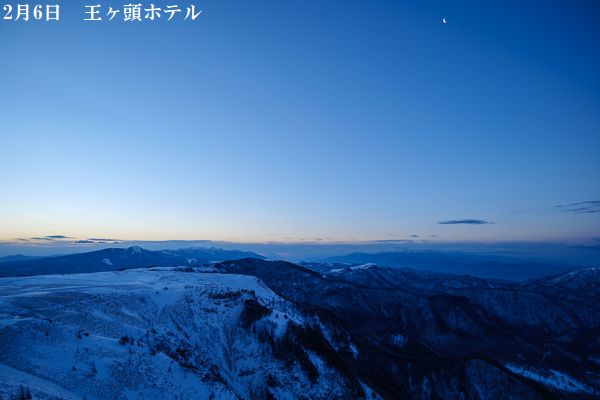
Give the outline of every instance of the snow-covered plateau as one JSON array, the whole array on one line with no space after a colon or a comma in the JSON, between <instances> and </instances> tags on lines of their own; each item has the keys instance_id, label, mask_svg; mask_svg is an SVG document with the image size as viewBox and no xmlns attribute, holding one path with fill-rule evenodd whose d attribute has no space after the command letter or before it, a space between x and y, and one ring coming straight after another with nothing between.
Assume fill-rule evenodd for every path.
<instances>
[{"instance_id":1,"label":"snow-covered plateau","mask_svg":"<svg viewBox=\"0 0 600 400\"><path fill-rule=\"evenodd\" d=\"M90 271L111 267L111 271L0 278L0 398L79 399L341 399L587 400L600 398L600 269L585 269L523 282L500 281L467 276L381 267L374 264L305 266L282 261L248 258L206 263L186 261L199 255L212 258L217 251L149 252L137 249L108 249L100 252L23 262L17 273L68 265L68 271ZM179 266L155 266L181 260ZM113 267L101 261L109 256Z\"/></svg>"},{"instance_id":2,"label":"snow-covered plateau","mask_svg":"<svg viewBox=\"0 0 600 400\"><path fill-rule=\"evenodd\" d=\"M300 395L312 399L350 398L363 395L339 373L322 362L317 351L294 349L292 344L281 345L281 341L291 341L291 336L286 334L289 326L300 332L308 321L287 301L278 296L256 277L205 273L185 273L168 267L87 274L57 275L0 279L0 396L8 399L24 386L34 398L53 399L219 399L296 398ZM296 361L287 351L305 351L317 371L311 371Z\"/></svg>"}]
</instances>

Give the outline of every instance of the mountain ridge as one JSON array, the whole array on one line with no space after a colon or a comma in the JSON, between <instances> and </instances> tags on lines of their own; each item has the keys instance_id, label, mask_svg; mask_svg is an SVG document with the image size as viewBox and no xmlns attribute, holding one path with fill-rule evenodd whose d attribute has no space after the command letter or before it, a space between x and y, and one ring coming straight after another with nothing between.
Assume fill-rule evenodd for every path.
<instances>
[{"instance_id":1,"label":"mountain ridge","mask_svg":"<svg viewBox=\"0 0 600 400\"><path fill-rule=\"evenodd\" d=\"M14 261L0 263L0 277L25 276L55 274L61 274L112 271L121 269L160 266L192 265L215 261L251 257L260 259L265 257L255 253L243 251L196 247L177 250L163 250L153 251L144 249L139 246L132 246L127 248L108 248L89 252Z\"/></svg>"},{"instance_id":2,"label":"mountain ridge","mask_svg":"<svg viewBox=\"0 0 600 400\"><path fill-rule=\"evenodd\" d=\"M520 281L524 281L549 275L565 273L571 270L581 268L575 265L555 264L533 260L522 259L511 257L469 253L434 251L426 251L389 251L372 253L358 252L315 260L315 263L350 264L355 265L373 263L382 266L443 273L471 275L486 278L506 279Z\"/></svg>"}]
</instances>

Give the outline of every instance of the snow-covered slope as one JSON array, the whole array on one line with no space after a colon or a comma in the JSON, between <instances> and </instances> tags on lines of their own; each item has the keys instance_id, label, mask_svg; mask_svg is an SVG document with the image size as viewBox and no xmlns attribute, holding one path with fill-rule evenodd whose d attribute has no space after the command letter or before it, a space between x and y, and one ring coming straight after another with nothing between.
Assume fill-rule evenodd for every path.
<instances>
[{"instance_id":1,"label":"snow-covered slope","mask_svg":"<svg viewBox=\"0 0 600 400\"><path fill-rule=\"evenodd\" d=\"M94 399L204 399L309 398L313 399L360 398L365 395L362 383L338 371L326 358L331 346L315 321L305 316L290 303L278 296L255 277L249 276L186 272L181 269L155 268L149 269L62 276L58 275L0 279L0 395L6 398L18 392L23 385L35 398ZM324 341L318 346L302 341L308 331Z\"/></svg>"},{"instance_id":2,"label":"snow-covered slope","mask_svg":"<svg viewBox=\"0 0 600 400\"><path fill-rule=\"evenodd\" d=\"M432 398L570 400L596 399L600 394L599 296L596 271L584 270L526 283L504 282L461 276L382 268L372 264L356 266L332 265L311 269L287 262L252 259L241 259L198 266L157 267L122 271L0 279L0 398L5 399L21 393L44 399L352 399L368 398L428 400Z\"/></svg>"}]
</instances>

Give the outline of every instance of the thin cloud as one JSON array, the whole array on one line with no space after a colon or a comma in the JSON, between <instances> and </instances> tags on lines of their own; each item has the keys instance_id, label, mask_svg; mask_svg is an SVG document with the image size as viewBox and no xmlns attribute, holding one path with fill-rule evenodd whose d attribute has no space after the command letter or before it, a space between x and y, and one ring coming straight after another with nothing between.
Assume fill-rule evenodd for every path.
<instances>
[{"instance_id":1,"label":"thin cloud","mask_svg":"<svg viewBox=\"0 0 600 400\"><path fill-rule=\"evenodd\" d=\"M556 208L560 208L563 211L578 214L585 214L600 213L600 201L585 201L583 202L579 202L561 205L557 205Z\"/></svg>"},{"instance_id":2,"label":"thin cloud","mask_svg":"<svg viewBox=\"0 0 600 400\"><path fill-rule=\"evenodd\" d=\"M68 239L73 239L73 238L63 235L46 235L48 236L38 237L32 237L27 240L37 240L50 241Z\"/></svg>"},{"instance_id":3,"label":"thin cloud","mask_svg":"<svg viewBox=\"0 0 600 400\"><path fill-rule=\"evenodd\" d=\"M493 223L488 221L477 219L458 219L454 220L447 220L438 222L438 224L445 225L467 224L468 225L478 225L489 224Z\"/></svg>"},{"instance_id":4,"label":"thin cloud","mask_svg":"<svg viewBox=\"0 0 600 400\"><path fill-rule=\"evenodd\" d=\"M405 239L382 239L380 240L372 240L369 242L374 243L394 243L403 242L407 242L407 240Z\"/></svg>"},{"instance_id":5,"label":"thin cloud","mask_svg":"<svg viewBox=\"0 0 600 400\"><path fill-rule=\"evenodd\" d=\"M24 243L28 243L33 245L37 244L50 245L67 245L90 244L99 244L112 243L116 244L121 243L121 239L101 238L95 238L79 239L63 235L46 235L48 236L32 237L26 239L22 238L15 239L16 241Z\"/></svg>"}]
</instances>

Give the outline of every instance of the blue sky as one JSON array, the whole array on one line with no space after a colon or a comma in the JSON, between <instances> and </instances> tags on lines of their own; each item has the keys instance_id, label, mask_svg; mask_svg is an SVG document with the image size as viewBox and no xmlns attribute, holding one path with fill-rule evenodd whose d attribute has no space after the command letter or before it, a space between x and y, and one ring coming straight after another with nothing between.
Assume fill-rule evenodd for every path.
<instances>
[{"instance_id":1,"label":"blue sky","mask_svg":"<svg viewBox=\"0 0 600 400\"><path fill-rule=\"evenodd\" d=\"M208 0L197 4L204 12L198 20L151 23L83 22L83 2L64 4L60 23L19 23L0 21L2 88L0 92L0 240L58 234L79 238L104 237L145 240L202 239L237 241L339 241L405 239L440 241L551 241L582 242L600 236L600 201L600 46L600 7L591 2L539 1L240 1ZM584 213L579 206L555 207L583 202Z\"/></svg>"}]
</instances>

